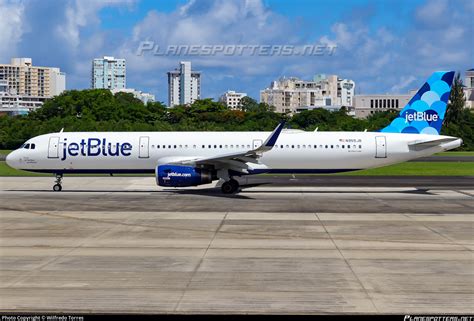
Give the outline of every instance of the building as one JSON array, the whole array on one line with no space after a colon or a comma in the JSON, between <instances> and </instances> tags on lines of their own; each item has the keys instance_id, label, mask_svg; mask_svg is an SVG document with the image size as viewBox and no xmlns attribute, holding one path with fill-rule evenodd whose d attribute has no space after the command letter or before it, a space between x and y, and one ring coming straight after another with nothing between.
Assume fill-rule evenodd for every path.
<instances>
[{"instance_id":1,"label":"building","mask_svg":"<svg viewBox=\"0 0 474 321\"><path fill-rule=\"evenodd\" d=\"M187 61L181 61L178 68L167 73L168 77L168 94L169 108L178 105L192 104L196 100L201 98L201 72L191 70L191 62Z\"/></svg>"},{"instance_id":2,"label":"building","mask_svg":"<svg viewBox=\"0 0 474 321\"><path fill-rule=\"evenodd\" d=\"M92 61L92 69L91 84L91 88L96 89L126 89L126 64L125 59L117 59L113 57L105 56L102 58L97 58Z\"/></svg>"},{"instance_id":3,"label":"building","mask_svg":"<svg viewBox=\"0 0 474 321\"><path fill-rule=\"evenodd\" d=\"M336 75L328 75L320 74L314 76L313 80L309 81L299 79L295 77L287 78L282 78L271 83L270 87L260 91L260 101L275 106L276 112L284 113L288 112L293 113L316 108L326 108L332 110L340 109L341 107L352 108L352 101L355 89L355 81L340 78Z\"/></svg>"},{"instance_id":4,"label":"building","mask_svg":"<svg viewBox=\"0 0 474 321\"><path fill-rule=\"evenodd\" d=\"M464 89L466 100L466 108L474 109L474 68L470 69L465 72L465 83L464 81L465 89Z\"/></svg>"},{"instance_id":5,"label":"building","mask_svg":"<svg viewBox=\"0 0 474 321\"><path fill-rule=\"evenodd\" d=\"M65 74L58 68L32 66L32 58L12 58L10 64L0 64L0 81L6 81L7 85L7 92L13 95L32 96L44 97L49 98L60 94L65 90L66 78Z\"/></svg>"},{"instance_id":6,"label":"building","mask_svg":"<svg viewBox=\"0 0 474 321\"><path fill-rule=\"evenodd\" d=\"M133 94L134 97L140 100L145 104L146 104L149 102L153 102L155 101L155 97L153 94L145 93L141 91L133 89L128 88L126 89L113 89L110 91L114 94L118 93L119 92L129 93Z\"/></svg>"},{"instance_id":7,"label":"building","mask_svg":"<svg viewBox=\"0 0 474 321\"><path fill-rule=\"evenodd\" d=\"M240 109L241 107L241 101L243 97L247 96L247 94L245 93L240 93L233 91L230 91L230 90L225 93L219 98L219 101L225 104L230 109Z\"/></svg>"},{"instance_id":8,"label":"building","mask_svg":"<svg viewBox=\"0 0 474 321\"><path fill-rule=\"evenodd\" d=\"M10 64L0 64L0 113L15 114L23 114L40 107L46 99L53 97L62 93L66 87L66 76L59 68L32 66L32 58L12 58Z\"/></svg>"},{"instance_id":9,"label":"building","mask_svg":"<svg viewBox=\"0 0 474 321\"><path fill-rule=\"evenodd\" d=\"M354 106L355 117L360 118L366 118L371 115L377 112L387 111L391 110L394 111L398 111L402 109L409 101L413 96L412 92L408 94L383 94L361 95L355 95L353 100Z\"/></svg>"}]
</instances>

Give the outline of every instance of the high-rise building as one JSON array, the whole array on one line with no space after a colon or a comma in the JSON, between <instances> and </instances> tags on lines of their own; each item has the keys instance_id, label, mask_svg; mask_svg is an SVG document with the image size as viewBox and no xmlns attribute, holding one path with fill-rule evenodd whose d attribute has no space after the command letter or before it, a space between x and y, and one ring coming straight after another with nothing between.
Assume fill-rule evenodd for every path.
<instances>
[{"instance_id":1,"label":"high-rise building","mask_svg":"<svg viewBox=\"0 0 474 321\"><path fill-rule=\"evenodd\" d=\"M11 94L44 97L49 98L61 94L65 89L66 75L57 68L32 66L32 58L12 58L10 64L0 64L0 81L7 81L7 91Z\"/></svg>"},{"instance_id":2,"label":"high-rise building","mask_svg":"<svg viewBox=\"0 0 474 321\"><path fill-rule=\"evenodd\" d=\"M313 80L309 81L302 80L295 77L287 78L282 78L271 83L270 87L260 91L260 101L275 106L276 111L282 113L286 112L293 113L316 108L338 109L342 107L351 108L355 89L355 81L340 78L336 75L327 75L321 74L314 76Z\"/></svg>"},{"instance_id":3,"label":"high-rise building","mask_svg":"<svg viewBox=\"0 0 474 321\"><path fill-rule=\"evenodd\" d=\"M126 64L125 59L118 59L113 57L107 56L102 57L104 58L97 58L92 61L92 67L91 88L96 89L126 89Z\"/></svg>"},{"instance_id":4,"label":"high-rise building","mask_svg":"<svg viewBox=\"0 0 474 321\"><path fill-rule=\"evenodd\" d=\"M233 109L240 109L241 107L241 101L243 97L247 96L247 94L245 93L239 93L234 91L230 91L230 90L225 93L219 98L219 101L225 104L228 108Z\"/></svg>"},{"instance_id":5,"label":"high-rise building","mask_svg":"<svg viewBox=\"0 0 474 321\"><path fill-rule=\"evenodd\" d=\"M17 114L23 114L35 109L41 107L45 99L61 94L66 89L66 76L59 68L32 66L32 58L12 58L10 64L0 64L0 113Z\"/></svg>"},{"instance_id":6,"label":"high-rise building","mask_svg":"<svg viewBox=\"0 0 474 321\"><path fill-rule=\"evenodd\" d=\"M169 107L181 104L181 105L190 104L201 97L201 72L191 70L191 62L187 61L181 61L178 68L167 73L168 77L168 95Z\"/></svg>"}]
</instances>

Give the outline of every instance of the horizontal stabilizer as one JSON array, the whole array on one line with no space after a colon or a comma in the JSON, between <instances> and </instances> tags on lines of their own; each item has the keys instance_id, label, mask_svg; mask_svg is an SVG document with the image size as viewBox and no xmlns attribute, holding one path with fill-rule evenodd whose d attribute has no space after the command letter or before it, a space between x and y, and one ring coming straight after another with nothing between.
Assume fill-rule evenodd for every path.
<instances>
[{"instance_id":1,"label":"horizontal stabilizer","mask_svg":"<svg viewBox=\"0 0 474 321\"><path fill-rule=\"evenodd\" d=\"M445 138L441 138L429 140L418 140L408 143L409 146L414 148L418 150L427 148L439 145L443 143L453 142L454 141L458 140L458 138L452 137L443 137Z\"/></svg>"}]
</instances>

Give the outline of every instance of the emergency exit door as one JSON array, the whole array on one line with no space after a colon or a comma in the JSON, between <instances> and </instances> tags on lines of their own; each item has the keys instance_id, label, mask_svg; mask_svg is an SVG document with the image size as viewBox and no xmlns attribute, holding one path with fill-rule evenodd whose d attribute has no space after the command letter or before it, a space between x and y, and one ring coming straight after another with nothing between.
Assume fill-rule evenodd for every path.
<instances>
[{"instance_id":1,"label":"emergency exit door","mask_svg":"<svg viewBox=\"0 0 474 321\"><path fill-rule=\"evenodd\" d=\"M139 142L139 158L149 158L149 137L147 136L141 136Z\"/></svg>"},{"instance_id":2,"label":"emergency exit door","mask_svg":"<svg viewBox=\"0 0 474 321\"><path fill-rule=\"evenodd\" d=\"M376 153L375 157L378 158L386 158L387 156L387 155L386 136L377 136L375 137L376 143Z\"/></svg>"},{"instance_id":3,"label":"emergency exit door","mask_svg":"<svg viewBox=\"0 0 474 321\"><path fill-rule=\"evenodd\" d=\"M260 147L263 143L263 141L261 140L253 140L253 149L256 149Z\"/></svg>"},{"instance_id":4,"label":"emergency exit door","mask_svg":"<svg viewBox=\"0 0 474 321\"><path fill-rule=\"evenodd\" d=\"M59 137L51 137L49 138L48 153L48 158L59 158Z\"/></svg>"}]
</instances>

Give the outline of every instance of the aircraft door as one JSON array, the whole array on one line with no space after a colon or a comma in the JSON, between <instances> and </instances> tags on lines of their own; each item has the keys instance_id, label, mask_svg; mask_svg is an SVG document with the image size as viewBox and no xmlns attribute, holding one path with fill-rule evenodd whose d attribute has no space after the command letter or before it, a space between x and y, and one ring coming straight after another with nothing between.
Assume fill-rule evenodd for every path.
<instances>
[{"instance_id":1,"label":"aircraft door","mask_svg":"<svg viewBox=\"0 0 474 321\"><path fill-rule=\"evenodd\" d=\"M263 141L258 139L257 140L253 140L253 149L257 149L259 147L263 144Z\"/></svg>"},{"instance_id":2,"label":"aircraft door","mask_svg":"<svg viewBox=\"0 0 474 321\"><path fill-rule=\"evenodd\" d=\"M376 143L376 153L375 157L378 158L386 158L387 156L387 155L386 136L377 136L375 137Z\"/></svg>"},{"instance_id":3,"label":"aircraft door","mask_svg":"<svg viewBox=\"0 0 474 321\"><path fill-rule=\"evenodd\" d=\"M149 158L149 137L147 136L142 136L141 138L140 136L139 147L139 158Z\"/></svg>"},{"instance_id":4,"label":"aircraft door","mask_svg":"<svg viewBox=\"0 0 474 321\"><path fill-rule=\"evenodd\" d=\"M51 137L49 138L48 153L48 158L59 158L59 140L60 138L56 136L57 137Z\"/></svg>"}]
</instances>

